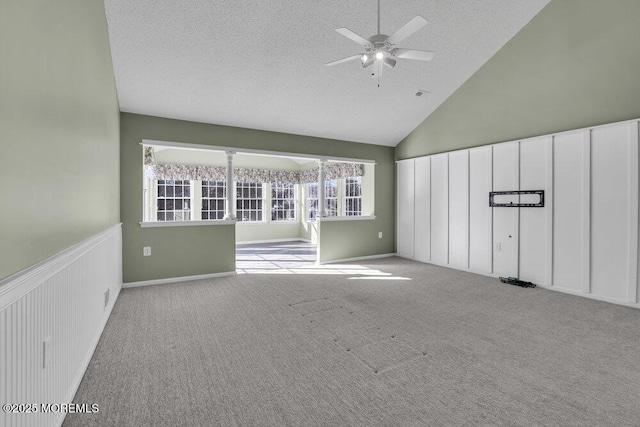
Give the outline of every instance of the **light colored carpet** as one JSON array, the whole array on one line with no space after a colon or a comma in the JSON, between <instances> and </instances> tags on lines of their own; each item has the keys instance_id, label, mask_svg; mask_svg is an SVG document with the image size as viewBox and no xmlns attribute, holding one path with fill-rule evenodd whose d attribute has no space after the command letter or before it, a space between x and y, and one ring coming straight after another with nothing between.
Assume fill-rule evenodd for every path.
<instances>
[{"instance_id":1,"label":"light colored carpet","mask_svg":"<svg viewBox=\"0 0 640 427\"><path fill-rule=\"evenodd\" d=\"M503 284L499 280L396 258L386 258L363 265L328 266L325 274L239 275L234 277L123 290L73 402L100 404L98 414L68 414L64 426L135 426L240 425L244 426L317 425L389 426L458 425L623 426L640 424L640 310L540 289L525 289Z\"/></svg>"}]
</instances>

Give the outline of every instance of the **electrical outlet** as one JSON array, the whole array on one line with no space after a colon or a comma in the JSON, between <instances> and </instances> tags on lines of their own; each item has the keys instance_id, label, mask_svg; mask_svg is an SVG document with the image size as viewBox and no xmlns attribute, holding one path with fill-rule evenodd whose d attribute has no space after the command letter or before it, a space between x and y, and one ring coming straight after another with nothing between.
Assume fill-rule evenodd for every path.
<instances>
[{"instance_id":1,"label":"electrical outlet","mask_svg":"<svg viewBox=\"0 0 640 427\"><path fill-rule=\"evenodd\" d=\"M495 250L496 252L500 252L501 250L501 243L495 243Z\"/></svg>"},{"instance_id":2,"label":"electrical outlet","mask_svg":"<svg viewBox=\"0 0 640 427\"><path fill-rule=\"evenodd\" d=\"M49 335L43 342L43 369L47 369L51 364L51 338Z\"/></svg>"},{"instance_id":3,"label":"electrical outlet","mask_svg":"<svg viewBox=\"0 0 640 427\"><path fill-rule=\"evenodd\" d=\"M378 238L381 239L383 238L383 232L380 231L378 234Z\"/></svg>"},{"instance_id":4,"label":"electrical outlet","mask_svg":"<svg viewBox=\"0 0 640 427\"><path fill-rule=\"evenodd\" d=\"M143 255L146 256L151 256L151 247L144 247L143 250Z\"/></svg>"}]
</instances>

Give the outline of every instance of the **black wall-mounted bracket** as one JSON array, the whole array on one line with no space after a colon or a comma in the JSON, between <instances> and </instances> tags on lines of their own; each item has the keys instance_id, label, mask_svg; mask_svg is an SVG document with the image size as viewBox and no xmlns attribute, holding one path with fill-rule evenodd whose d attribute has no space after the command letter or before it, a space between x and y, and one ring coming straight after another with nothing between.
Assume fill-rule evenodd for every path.
<instances>
[{"instance_id":1,"label":"black wall-mounted bracket","mask_svg":"<svg viewBox=\"0 0 640 427\"><path fill-rule=\"evenodd\" d=\"M544 207L544 190L535 190L533 191L494 191L489 193L489 206L492 207ZM536 203L514 203L513 201L505 203L497 203L493 200L495 196L511 196L515 195L519 196L524 195L538 195L540 200Z\"/></svg>"}]
</instances>

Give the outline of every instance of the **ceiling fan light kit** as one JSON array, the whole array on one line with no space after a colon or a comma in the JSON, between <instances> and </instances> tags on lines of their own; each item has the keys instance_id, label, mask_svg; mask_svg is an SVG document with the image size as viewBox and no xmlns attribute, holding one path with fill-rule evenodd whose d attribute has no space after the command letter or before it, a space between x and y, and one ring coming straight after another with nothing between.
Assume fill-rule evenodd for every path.
<instances>
[{"instance_id":1,"label":"ceiling fan light kit","mask_svg":"<svg viewBox=\"0 0 640 427\"><path fill-rule=\"evenodd\" d=\"M383 64L392 69L396 66L397 59L407 59L425 61L429 61L434 57L435 52L421 50L401 48L395 46L420 29L425 26L428 22L425 18L419 15L416 16L391 35L380 34L380 0L378 0L378 34L374 35L367 39L346 28L339 28L335 31L359 44L364 48L365 52L345 58L327 63L326 66L331 66L357 59L360 59L363 68L368 68L373 66L372 77L378 77L382 74Z\"/></svg>"}]
</instances>

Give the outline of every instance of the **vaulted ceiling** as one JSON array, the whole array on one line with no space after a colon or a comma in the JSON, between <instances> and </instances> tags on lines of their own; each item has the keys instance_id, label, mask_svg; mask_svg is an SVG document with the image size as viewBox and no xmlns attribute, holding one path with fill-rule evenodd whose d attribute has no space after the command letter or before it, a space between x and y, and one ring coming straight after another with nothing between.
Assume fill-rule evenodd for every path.
<instances>
[{"instance_id":1,"label":"vaulted ceiling","mask_svg":"<svg viewBox=\"0 0 640 427\"><path fill-rule=\"evenodd\" d=\"M210 0L105 0L114 70L121 111L179 119L390 146L395 146L443 102L541 10L550 0L381 0L381 33L390 35L416 15L424 16L430 23L400 43L401 47L433 51L437 54L431 62L399 60L394 69L386 69L379 79L371 77L358 60L327 67L324 63L363 52L363 47L335 32L336 28L345 27L368 39L377 32L377 2L373 0L336 1L258 0L214 1ZM426 96L414 96L419 89L430 93Z\"/></svg>"}]
</instances>

